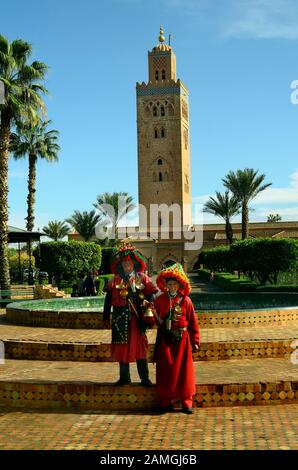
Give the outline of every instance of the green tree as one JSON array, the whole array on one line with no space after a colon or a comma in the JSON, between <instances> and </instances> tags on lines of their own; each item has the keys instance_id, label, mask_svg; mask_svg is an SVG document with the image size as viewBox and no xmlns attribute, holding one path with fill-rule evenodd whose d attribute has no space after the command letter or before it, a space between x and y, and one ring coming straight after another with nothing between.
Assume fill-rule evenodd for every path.
<instances>
[{"instance_id":1,"label":"green tree","mask_svg":"<svg viewBox=\"0 0 298 470\"><path fill-rule=\"evenodd\" d=\"M267 222L272 223L280 222L282 219L282 217L278 214L269 214L267 218Z\"/></svg>"},{"instance_id":2,"label":"green tree","mask_svg":"<svg viewBox=\"0 0 298 470\"><path fill-rule=\"evenodd\" d=\"M63 238L69 234L70 230L70 229L64 222L53 220L55 221L49 221L47 226L43 227L43 231L47 236L55 241L58 241L63 239Z\"/></svg>"},{"instance_id":3,"label":"green tree","mask_svg":"<svg viewBox=\"0 0 298 470\"><path fill-rule=\"evenodd\" d=\"M233 240L233 231L231 223L231 218L236 215L240 213L241 204L235 196L231 196L227 190L225 193L216 192L216 196L211 198L205 203L203 211L212 214L221 218L225 221L225 230L227 239L229 244L232 244Z\"/></svg>"},{"instance_id":4,"label":"green tree","mask_svg":"<svg viewBox=\"0 0 298 470\"><path fill-rule=\"evenodd\" d=\"M75 241L61 242L45 242L40 245L40 251L38 248L34 253L36 262L36 266L49 273L50 281L54 274L59 287L62 279L73 281L77 279L79 273L85 273L92 272L99 269L101 265L101 248L98 244Z\"/></svg>"},{"instance_id":5,"label":"green tree","mask_svg":"<svg viewBox=\"0 0 298 470\"><path fill-rule=\"evenodd\" d=\"M258 170L247 168L243 170L237 170L236 172L230 171L223 180L224 186L233 193L236 198L241 202L242 208L242 239L248 238L249 232L249 202L255 198L258 194L268 188L272 183L263 184L265 178L265 174L258 175Z\"/></svg>"},{"instance_id":6,"label":"green tree","mask_svg":"<svg viewBox=\"0 0 298 470\"><path fill-rule=\"evenodd\" d=\"M58 136L59 134L57 130L47 130L47 126L52 122L46 120L38 123L28 121L24 122L18 122L16 128L16 132L11 134L10 150L16 160L28 157L29 164L28 181L27 212L27 231L34 231L34 222L35 218L34 214L35 204L36 182L36 165L38 160L42 159L48 162L57 162L60 148L58 144Z\"/></svg>"},{"instance_id":7,"label":"green tree","mask_svg":"<svg viewBox=\"0 0 298 470\"><path fill-rule=\"evenodd\" d=\"M47 67L43 62L34 61L29 65L28 60L32 52L32 46L28 43L22 40L15 40L10 43L4 36L0 35L0 81L5 85L4 102L1 111L0 136L0 250L0 285L2 289L8 289L10 284L9 273L9 267L7 250L8 242L8 162L10 142L11 130L16 121L24 119L34 122L39 122L40 111L45 112L45 106L40 93L46 93L46 89L41 84L45 77Z\"/></svg>"},{"instance_id":8,"label":"green tree","mask_svg":"<svg viewBox=\"0 0 298 470\"><path fill-rule=\"evenodd\" d=\"M113 230L115 234L115 239L118 239L117 229L122 218L136 207L133 201L133 197L128 195L128 193L124 192L116 192L112 193L105 192L105 193L97 196L97 202L93 205L99 212L100 216L100 220L105 220L110 227L112 225ZM109 208L106 206L110 206Z\"/></svg>"},{"instance_id":9,"label":"green tree","mask_svg":"<svg viewBox=\"0 0 298 470\"><path fill-rule=\"evenodd\" d=\"M250 239L239 241L233 244L230 249L230 258L235 268L245 273L253 281L254 277L259 281L262 286L268 282L275 285L278 281L279 273L290 271L296 264L298 257L298 244L297 240L286 238L275 239L273 238L258 238L256 239Z\"/></svg>"},{"instance_id":10,"label":"green tree","mask_svg":"<svg viewBox=\"0 0 298 470\"><path fill-rule=\"evenodd\" d=\"M95 210L89 212L85 211L81 212L77 210L75 210L73 215L65 221L70 224L79 234L85 241L89 241L91 239L95 236L95 228L101 217L97 214Z\"/></svg>"}]
</instances>

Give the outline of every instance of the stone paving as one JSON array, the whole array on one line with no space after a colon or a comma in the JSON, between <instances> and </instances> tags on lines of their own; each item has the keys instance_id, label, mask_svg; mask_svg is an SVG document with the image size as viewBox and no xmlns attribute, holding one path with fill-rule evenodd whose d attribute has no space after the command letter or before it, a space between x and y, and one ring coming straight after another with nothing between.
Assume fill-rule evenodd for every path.
<instances>
[{"instance_id":1,"label":"stone paving","mask_svg":"<svg viewBox=\"0 0 298 470\"><path fill-rule=\"evenodd\" d=\"M65 361L11 360L7 359L4 364L0 365L0 381L13 381L29 383L34 382L40 383L44 382L73 383L92 383L96 384L105 383L114 383L118 378L118 363L92 363ZM269 359L242 359L240 362L238 359L224 360L217 362L195 362L195 375L196 383L203 384L255 383L260 382L269 383L282 381L287 382L294 381L298 381L298 365L292 364L290 359ZM132 382L140 382L136 370L136 364L131 364ZM155 377L155 365L149 364L150 375L153 381Z\"/></svg>"},{"instance_id":2,"label":"stone paving","mask_svg":"<svg viewBox=\"0 0 298 470\"><path fill-rule=\"evenodd\" d=\"M7 450L132 450L254 450L298 450L297 430L298 426L298 404L278 406L264 406L196 409L194 415L188 416L178 412L161 415L148 412L116 412L108 413L104 412L56 413L0 410L0 450Z\"/></svg>"}]
</instances>

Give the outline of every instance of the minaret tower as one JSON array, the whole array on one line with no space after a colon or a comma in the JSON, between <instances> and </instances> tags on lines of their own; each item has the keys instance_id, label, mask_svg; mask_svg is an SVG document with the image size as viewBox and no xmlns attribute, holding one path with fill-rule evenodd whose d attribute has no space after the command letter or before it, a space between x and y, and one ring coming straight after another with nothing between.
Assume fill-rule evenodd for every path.
<instances>
[{"instance_id":1,"label":"minaret tower","mask_svg":"<svg viewBox=\"0 0 298 470\"><path fill-rule=\"evenodd\" d=\"M176 79L176 57L170 45L166 44L162 26L160 29L159 42L148 54L149 78L148 83L137 83L136 87L137 101L138 168L139 203L145 206L149 215L150 211L150 204L178 204L181 209L181 226L191 225L191 212L190 205L191 201L190 184L190 148L188 91L180 79ZM161 229L164 222L160 216L157 223ZM144 221L140 216L140 231ZM149 227L149 220L146 221Z\"/></svg>"}]
</instances>

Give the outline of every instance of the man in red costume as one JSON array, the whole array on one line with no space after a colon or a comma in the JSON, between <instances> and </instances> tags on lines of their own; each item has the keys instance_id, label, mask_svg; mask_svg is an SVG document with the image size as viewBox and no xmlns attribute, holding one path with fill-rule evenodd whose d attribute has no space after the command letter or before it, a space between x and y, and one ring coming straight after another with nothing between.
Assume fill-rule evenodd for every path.
<instances>
[{"instance_id":1,"label":"man in red costume","mask_svg":"<svg viewBox=\"0 0 298 470\"><path fill-rule=\"evenodd\" d=\"M146 329L150 323L152 316L151 310L146 308L150 302L153 302L153 296L157 291L157 289L148 276L143 273L146 268L145 259L141 253L128 243L124 243L114 257L112 261L112 270L114 277L110 280L105 288L106 296L104 310L104 321L109 321L110 317L111 307L113 307L112 320L112 336L111 353L113 360L119 362L120 372L120 378L115 385L125 385L131 383L129 363L136 361L139 375L143 386L153 386L149 378L149 373L147 357L148 349L148 341L146 335Z\"/></svg>"},{"instance_id":2,"label":"man in red costume","mask_svg":"<svg viewBox=\"0 0 298 470\"><path fill-rule=\"evenodd\" d=\"M195 393L195 384L192 352L199 349L200 341L199 327L192 302L188 295L191 289L189 281L180 264L176 264L167 269L162 270L156 280L158 288L163 292L155 301L155 314L158 324L158 330L155 348L154 359L156 363L156 389L161 411L173 411L173 400L180 400L182 404L182 412L192 415L192 398Z\"/></svg>"}]
</instances>

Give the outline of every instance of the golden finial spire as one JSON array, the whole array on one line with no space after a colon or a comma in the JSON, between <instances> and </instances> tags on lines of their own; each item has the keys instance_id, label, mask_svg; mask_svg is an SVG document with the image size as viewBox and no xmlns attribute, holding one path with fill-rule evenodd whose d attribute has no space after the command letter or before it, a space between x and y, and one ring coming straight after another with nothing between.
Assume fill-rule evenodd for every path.
<instances>
[{"instance_id":1,"label":"golden finial spire","mask_svg":"<svg viewBox=\"0 0 298 470\"><path fill-rule=\"evenodd\" d=\"M164 34L163 28L164 27L160 26L160 33L159 38L158 38L161 43L163 43L165 40L165 38L163 34Z\"/></svg>"}]
</instances>

